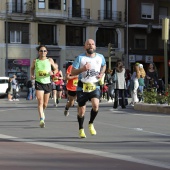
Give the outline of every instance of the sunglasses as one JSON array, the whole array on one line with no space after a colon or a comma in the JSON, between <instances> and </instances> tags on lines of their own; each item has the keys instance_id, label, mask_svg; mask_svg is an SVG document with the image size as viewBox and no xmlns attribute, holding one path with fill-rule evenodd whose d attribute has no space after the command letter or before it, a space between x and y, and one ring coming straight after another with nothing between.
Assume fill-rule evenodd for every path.
<instances>
[{"instance_id":1,"label":"sunglasses","mask_svg":"<svg viewBox=\"0 0 170 170\"><path fill-rule=\"evenodd\" d=\"M41 50L38 52L47 52L47 50Z\"/></svg>"}]
</instances>

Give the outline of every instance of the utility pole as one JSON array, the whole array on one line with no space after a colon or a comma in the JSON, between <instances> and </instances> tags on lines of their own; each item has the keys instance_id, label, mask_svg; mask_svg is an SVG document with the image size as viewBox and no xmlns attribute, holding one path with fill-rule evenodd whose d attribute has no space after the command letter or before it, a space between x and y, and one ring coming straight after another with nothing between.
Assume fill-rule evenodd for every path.
<instances>
[{"instance_id":1,"label":"utility pole","mask_svg":"<svg viewBox=\"0 0 170 170\"><path fill-rule=\"evenodd\" d=\"M128 30L129 32L128 27L128 7L129 9L128 4L129 3L128 0L126 0L126 68L130 69L128 68L130 68L129 61L129 53L128 55L129 51L128 47L129 48L128 43L129 39L128 41L128 33L129 35Z\"/></svg>"},{"instance_id":2,"label":"utility pole","mask_svg":"<svg viewBox=\"0 0 170 170\"><path fill-rule=\"evenodd\" d=\"M6 53L5 66L5 74L8 78L8 4L7 0L6 1L6 15L5 28L5 34L6 48Z\"/></svg>"}]
</instances>

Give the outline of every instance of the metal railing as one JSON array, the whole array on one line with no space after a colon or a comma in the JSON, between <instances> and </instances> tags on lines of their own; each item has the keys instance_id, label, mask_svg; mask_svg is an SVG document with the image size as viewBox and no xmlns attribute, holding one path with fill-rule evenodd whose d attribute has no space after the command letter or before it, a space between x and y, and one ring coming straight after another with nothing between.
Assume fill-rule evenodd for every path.
<instances>
[{"instance_id":1,"label":"metal railing","mask_svg":"<svg viewBox=\"0 0 170 170\"><path fill-rule=\"evenodd\" d=\"M86 19L90 19L90 9L82 8L81 8L78 10L72 10L74 9L69 7L68 10L68 18L79 18Z\"/></svg>"},{"instance_id":2,"label":"metal railing","mask_svg":"<svg viewBox=\"0 0 170 170\"><path fill-rule=\"evenodd\" d=\"M18 4L14 3L8 3L7 7L8 5L8 12L11 13L16 13L21 14L22 13L29 14L33 13L33 3L31 0L25 3L16 3Z\"/></svg>"},{"instance_id":3,"label":"metal railing","mask_svg":"<svg viewBox=\"0 0 170 170\"><path fill-rule=\"evenodd\" d=\"M98 10L98 20L109 20L121 22L122 20L122 12L120 11L116 11L102 10Z\"/></svg>"}]
</instances>

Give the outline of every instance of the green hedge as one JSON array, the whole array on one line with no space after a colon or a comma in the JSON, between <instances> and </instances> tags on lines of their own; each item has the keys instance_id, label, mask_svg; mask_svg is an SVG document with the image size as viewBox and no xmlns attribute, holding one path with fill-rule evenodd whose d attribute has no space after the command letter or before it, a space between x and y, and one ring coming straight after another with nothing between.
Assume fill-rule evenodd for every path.
<instances>
[{"instance_id":1,"label":"green hedge","mask_svg":"<svg viewBox=\"0 0 170 170\"><path fill-rule=\"evenodd\" d=\"M143 93L144 103L155 104L159 104L157 103L162 104L168 103L166 104L170 105L170 88L169 88L162 94L157 93L157 89L155 88L151 88L149 89L145 89Z\"/></svg>"}]
</instances>

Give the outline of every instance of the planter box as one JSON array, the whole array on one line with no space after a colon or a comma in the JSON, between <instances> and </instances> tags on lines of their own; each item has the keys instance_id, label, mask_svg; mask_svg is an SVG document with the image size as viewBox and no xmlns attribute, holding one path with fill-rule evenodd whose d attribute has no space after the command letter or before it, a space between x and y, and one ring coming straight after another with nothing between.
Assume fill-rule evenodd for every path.
<instances>
[{"instance_id":1,"label":"planter box","mask_svg":"<svg viewBox=\"0 0 170 170\"><path fill-rule=\"evenodd\" d=\"M138 103L134 105L134 109L136 110L149 112L162 113L169 113L170 115L170 106L167 105L169 104L154 104L142 103Z\"/></svg>"}]
</instances>

